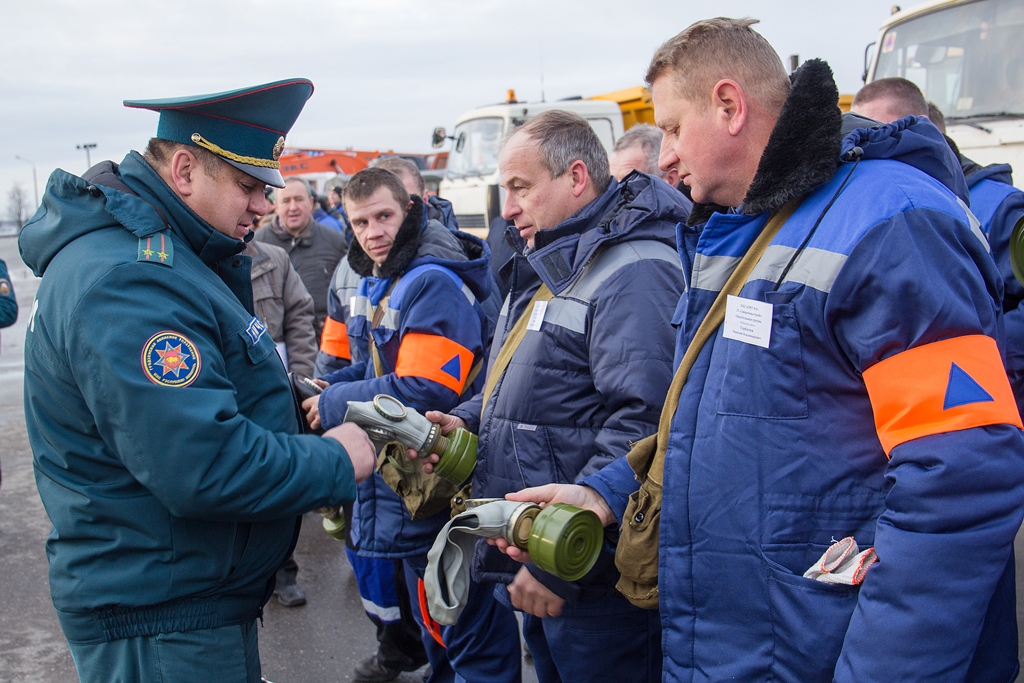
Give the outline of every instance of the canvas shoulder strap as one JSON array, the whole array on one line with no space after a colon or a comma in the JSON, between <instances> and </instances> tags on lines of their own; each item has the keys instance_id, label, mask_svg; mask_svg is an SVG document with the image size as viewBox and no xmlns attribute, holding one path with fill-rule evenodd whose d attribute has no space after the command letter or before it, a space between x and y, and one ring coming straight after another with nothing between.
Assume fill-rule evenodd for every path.
<instances>
[{"instance_id":1,"label":"canvas shoulder strap","mask_svg":"<svg viewBox=\"0 0 1024 683\"><path fill-rule=\"evenodd\" d=\"M773 215L739 263L716 298L691 341L671 382L660 417L657 435L657 449L651 462L646 476L659 486L663 483L664 462L668 444L671 420L677 409L682 389L688 375L705 343L716 331L724 319L727 297L739 293L753 269L778 231L800 204L801 198L789 202Z\"/></svg>"},{"instance_id":2,"label":"canvas shoulder strap","mask_svg":"<svg viewBox=\"0 0 1024 683\"><path fill-rule=\"evenodd\" d=\"M525 336L529 322L536 304L541 301L550 301L554 295L547 285L542 283L529 302L526 308L514 327L504 341L494 362L488 373L484 388L481 415L496 387L499 380Z\"/></svg>"}]
</instances>

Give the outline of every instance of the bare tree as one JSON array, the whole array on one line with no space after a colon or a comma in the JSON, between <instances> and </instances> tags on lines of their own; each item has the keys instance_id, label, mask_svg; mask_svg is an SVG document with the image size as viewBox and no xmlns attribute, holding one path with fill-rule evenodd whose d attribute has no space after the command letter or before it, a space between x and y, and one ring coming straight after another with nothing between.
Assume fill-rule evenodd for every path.
<instances>
[{"instance_id":1,"label":"bare tree","mask_svg":"<svg viewBox=\"0 0 1024 683\"><path fill-rule=\"evenodd\" d=\"M19 183L15 182L8 193L8 218L17 225L17 229L19 233L29 217L30 205L25 189Z\"/></svg>"}]
</instances>

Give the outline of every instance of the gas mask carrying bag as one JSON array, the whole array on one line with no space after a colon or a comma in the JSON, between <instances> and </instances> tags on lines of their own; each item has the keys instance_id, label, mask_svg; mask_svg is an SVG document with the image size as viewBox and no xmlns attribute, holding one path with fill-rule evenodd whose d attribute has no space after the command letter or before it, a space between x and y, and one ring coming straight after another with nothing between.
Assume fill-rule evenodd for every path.
<instances>
[{"instance_id":1,"label":"gas mask carrying bag","mask_svg":"<svg viewBox=\"0 0 1024 683\"><path fill-rule=\"evenodd\" d=\"M660 525L664 463L668 444L671 420L678 407L681 392L690 371L706 341L713 335L724 319L727 297L738 294L772 239L801 201L793 200L773 215L727 281L695 333L671 382L661 414L657 433L634 444L626 457L641 487L631 495L624 514L614 562L621 575L616 587L632 604L645 609L659 609L658 581Z\"/></svg>"},{"instance_id":2,"label":"gas mask carrying bag","mask_svg":"<svg viewBox=\"0 0 1024 683\"><path fill-rule=\"evenodd\" d=\"M411 518L415 520L422 519L449 508L459 488L471 476L476 463L477 437L462 429L454 429L446 435L441 435L441 427L390 395L379 394L371 401L362 402L350 401L343 421L354 423L364 430L378 449L377 471L389 487L402 498ZM424 472L425 457L411 459L406 456L406 449L412 448L424 456L436 454L440 459L433 467L433 473Z\"/></svg>"}]
</instances>

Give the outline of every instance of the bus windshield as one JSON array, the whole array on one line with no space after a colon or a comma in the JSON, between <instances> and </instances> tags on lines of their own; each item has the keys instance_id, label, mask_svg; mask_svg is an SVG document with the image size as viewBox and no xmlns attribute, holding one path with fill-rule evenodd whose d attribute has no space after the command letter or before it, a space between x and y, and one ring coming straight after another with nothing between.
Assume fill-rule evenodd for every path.
<instances>
[{"instance_id":1,"label":"bus windshield","mask_svg":"<svg viewBox=\"0 0 1024 683\"><path fill-rule=\"evenodd\" d=\"M978 0L930 12L892 26L883 36L873 80L889 77L903 77L918 84L927 99L936 104L946 118L958 119L1021 114L1024 108L1024 3L1019 0Z\"/></svg>"},{"instance_id":2,"label":"bus windshield","mask_svg":"<svg viewBox=\"0 0 1024 683\"><path fill-rule=\"evenodd\" d=\"M456 127L454 133L455 141L448 160L447 171L448 178L458 178L470 176L487 176L497 171L498 161L498 148L503 131L503 118L476 118L463 122Z\"/></svg>"}]
</instances>

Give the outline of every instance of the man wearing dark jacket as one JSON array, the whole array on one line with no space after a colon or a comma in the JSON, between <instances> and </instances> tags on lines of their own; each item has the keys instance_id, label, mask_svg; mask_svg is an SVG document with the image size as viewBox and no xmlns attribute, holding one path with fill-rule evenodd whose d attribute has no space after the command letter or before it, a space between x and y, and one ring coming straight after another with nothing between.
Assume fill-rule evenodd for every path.
<instances>
[{"instance_id":1,"label":"man wearing dark jacket","mask_svg":"<svg viewBox=\"0 0 1024 683\"><path fill-rule=\"evenodd\" d=\"M1020 306L1024 298L1024 287L1014 275L1010 260L1009 243L1015 226L1024 219L1024 193L1012 185L1012 168L1007 164L993 164L983 167L960 154L954 143L947 137L959 159L970 194L969 205L987 239L1004 284L1002 303L1005 329L1005 361L1019 411L1024 415L1024 309ZM852 104L851 111L883 123L889 123L908 116L927 116L945 134L945 124L940 112L936 116L915 83L903 78L885 78L868 84L857 93Z\"/></svg>"},{"instance_id":2,"label":"man wearing dark jacket","mask_svg":"<svg viewBox=\"0 0 1024 683\"><path fill-rule=\"evenodd\" d=\"M575 114L553 110L533 118L504 141L499 166L507 196L502 215L515 223L508 233L517 253L505 267L510 288L490 353L492 362L521 317L529 321L525 335L502 376L488 376L491 395L478 394L446 415L430 414L447 429L464 424L479 435L478 462L473 481L474 497L500 497L530 486L578 481L625 454L629 443L652 434L670 378L673 341L672 312L686 285L674 245L676 227L687 220L690 201L661 180L636 172L617 183L610 174L607 154L587 121ZM515 607L525 612L524 631L541 681L660 681L660 630L657 615L634 607L614 591L616 574L608 551L591 574L576 583L562 581L530 564L522 567L481 541L472 567L476 581L500 584ZM544 291L554 297L533 302Z\"/></svg>"},{"instance_id":3,"label":"man wearing dark jacket","mask_svg":"<svg viewBox=\"0 0 1024 683\"><path fill-rule=\"evenodd\" d=\"M369 401L379 394L391 395L420 412L450 409L480 389L488 321L482 302L490 297L492 284L486 243L466 233L454 232L435 220L424 221L425 202L408 192L394 172L371 167L355 175L346 188L344 202L356 236L347 260L361 279L347 326L353 348L368 348L369 357L324 377L329 384L320 395L304 402L312 425L329 428L343 421L348 401ZM455 625L439 628L428 616L422 590L427 551L450 516L448 501L454 491L441 501L441 511L414 519L400 498L377 472L359 488L351 535L359 556L402 560L408 593L419 598L418 619L435 681L448 681L457 676L465 680L515 683L521 677L517 625L511 610L496 601L492 590L479 586L470 592L467 618Z\"/></svg>"},{"instance_id":4,"label":"man wearing dark jacket","mask_svg":"<svg viewBox=\"0 0 1024 683\"><path fill-rule=\"evenodd\" d=\"M662 624L665 680L848 683L867 681L1011 681L1018 671L1012 542L1024 515L1024 434L1000 355L1000 276L964 206L968 193L958 161L933 124L912 118L843 135L837 88L827 63L810 59L788 78L772 46L750 27L755 20L718 18L695 23L657 49L647 73L658 125L665 132L660 166L677 168L696 202L690 223L679 230L679 251L691 282L676 311L678 364L726 282L774 214L776 231L690 368L675 408L665 414L660 501L653 486L640 491L629 461L617 461L578 485L521 492L528 499L591 501L600 516L642 534L658 512L657 552L623 553L617 560L628 569L654 566ZM651 585L638 568L624 591Z\"/></svg>"},{"instance_id":5,"label":"man wearing dark jacket","mask_svg":"<svg viewBox=\"0 0 1024 683\"><path fill-rule=\"evenodd\" d=\"M275 193L276 215L273 222L256 231L256 239L285 249L314 302L316 333L318 344L327 314L327 300L330 281L336 267L347 251L347 246L341 233L316 222L313 218L314 203L309 185L305 180L297 178L286 178L284 187Z\"/></svg>"},{"instance_id":6,"label":"man wearing dark jacket","mask_svg":"<svg viewBox=\"0 0 1024 683\"><path fill-rule=\"evenodd\" d=\"M41 277L25 347L25 410L38 490L53 526L47 545L53 602L82 683L216 680L233 683L256 683L261 679L256 626L274 586L273 575L294 546L303 512L353 499L357 483L373 470L373 448L363 431L347 424L318 437L300 435L289 383L265 324L254 315L249 257L241 255L254 218L267 212L264 184L283 185L277 163L285 136L313 89L310 81L296 79L225 93L182 99L126 102L127 106L161 111L157 134L143 155L132 151L119 165L104 161L79 178L57 169L48 182L41 209L21 233L18 246L27 265Z\"/></svg>"}]
</instances>

